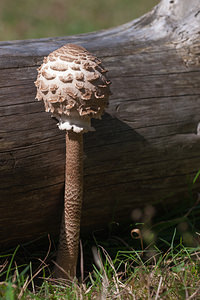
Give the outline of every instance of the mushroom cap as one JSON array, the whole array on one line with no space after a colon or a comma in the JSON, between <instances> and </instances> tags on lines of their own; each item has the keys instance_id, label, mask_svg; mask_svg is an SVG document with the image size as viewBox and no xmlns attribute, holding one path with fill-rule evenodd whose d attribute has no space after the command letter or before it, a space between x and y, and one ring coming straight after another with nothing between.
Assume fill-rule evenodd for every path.
<instances>
[{"instance_id":1,"label":"mushroom cap","mask_svg":"<svg viewBox=\"0 0 200 300\"><path fill-rule=\"evenodd\" d=\"M38 69L38 75L35 84L37 88L37 93L36 97L39 101L43 100L44 102L46 112L51 112L53 116L57 118L59 122L58 125L60 129L72 130L76 132L85 132L94 130L91 126L91 118L100 118L104 110L108 103L110 92L109 86L111 82L107 79L106 74L107 70L103 68L100 60L89 52L84 48L80 46L72 44L66 44L66 45L50 53L49 56L44 58L43 63Z\"/></svg>"}]
</instances>

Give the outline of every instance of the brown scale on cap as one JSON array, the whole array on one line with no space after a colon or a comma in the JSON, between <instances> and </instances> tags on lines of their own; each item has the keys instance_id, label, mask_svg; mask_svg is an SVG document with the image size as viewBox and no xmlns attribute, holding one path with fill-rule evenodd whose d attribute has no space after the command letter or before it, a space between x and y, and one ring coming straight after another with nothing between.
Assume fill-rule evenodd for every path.
<instances>
[{"instance_id":1,"label":"brown scale on cap","mask_svg":"<svg viewBox=\"0 0 200 300\"><path fill-rule=\"evenodd\" d=\"M81 123L81 119L100 118L106 106L107 106L110 93L109 87L110 83L105 74L108 71L101 66L101 61L81 46L70 44L68 44L49 54L49 56L45 58L42 65L38 70L38 76L35 84L37 88L37 94L36 99L44 101L46 111L51 112L62 124L64 116L72 116L71 123L74 115L78 113ZM61 107L58 103L62 103Z\"/></svg>"}]
</instances>

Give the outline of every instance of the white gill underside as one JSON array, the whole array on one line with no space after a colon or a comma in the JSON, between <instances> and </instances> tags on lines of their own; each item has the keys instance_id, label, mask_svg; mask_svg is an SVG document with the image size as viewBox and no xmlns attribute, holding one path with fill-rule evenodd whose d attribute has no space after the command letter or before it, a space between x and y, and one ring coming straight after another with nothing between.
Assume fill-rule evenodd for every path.
<instances>
[{"instance_id":1,"label":"white gill underside","mask_svg":"<svg viewBox=\"0 0 200 300\"><path fill-rule=\"evenodd\" d=\"M57 124L60 130L72 130L77 133L83 132L94 131L96 130L91 126L91 120L89 117L85 116L86 117L81 117L77 112L75 109L70 115L63 114L61 115L53 115L59 122Z\"/></svg>"}]
</instances>

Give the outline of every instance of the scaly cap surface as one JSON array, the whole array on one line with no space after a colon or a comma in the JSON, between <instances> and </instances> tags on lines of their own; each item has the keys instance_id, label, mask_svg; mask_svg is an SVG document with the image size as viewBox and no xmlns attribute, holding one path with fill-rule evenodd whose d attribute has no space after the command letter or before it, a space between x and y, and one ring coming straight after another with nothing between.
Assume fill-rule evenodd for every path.
<instances>
[{"instance_id":1,"label":"scaly cap surface","mask_svg":"<svg viewBox=\"0 0 200 300\"><path fill-rule=\"evenodd\" d=\"M50 53L49 56L44 58L43 64L39 67L37 79L35 83L37 90L36 99L44 101L45 111L50 112L58 119L59 123L58 125L60 129L72 130L76 132L85 132L94 130L91 126L90 118L100 118L104 110L108 103L110 92L109 86L111 82L107 78L105 73L107 72L101 64L101 61L82 47L74 44L66 44L66 45Z\"/></svg>"}]
</instances>

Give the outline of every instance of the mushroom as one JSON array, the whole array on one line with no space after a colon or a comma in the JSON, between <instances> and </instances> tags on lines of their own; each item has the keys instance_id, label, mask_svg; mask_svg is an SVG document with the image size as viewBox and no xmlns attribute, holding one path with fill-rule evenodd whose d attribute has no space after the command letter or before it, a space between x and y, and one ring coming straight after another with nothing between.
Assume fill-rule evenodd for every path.
<instances>
[{"instance_id":1,"label":"mushroom","mask_svg":"<svg viewBox=\"0 0 200 300\"><path fill-rule=\"evenodd\" d=\"M44 101L45 111L50 112L58 121L58 127L62 130L66 130L66 157L65 180L64 210L61 227L58 250L54 274L56 278L68 279L76 276L76 268L78 255L80 224L83 190L83 133L95 130L91 125L91 118L95 118L100 119L103 112L108 103L110 92L109 86L111 82L107 79L106 74L107 70L103 68L100 60L82 47L74 44L66 44L66 45L54 51L44 58L43 64L39 67L37 79L35 83L37 90L36 99Z\"/></svg>"}]
</instances>

